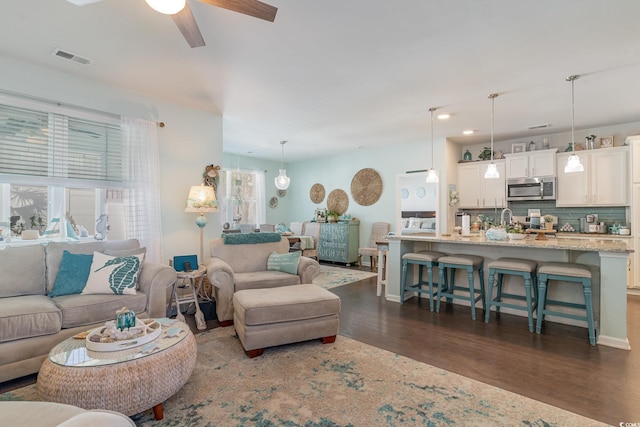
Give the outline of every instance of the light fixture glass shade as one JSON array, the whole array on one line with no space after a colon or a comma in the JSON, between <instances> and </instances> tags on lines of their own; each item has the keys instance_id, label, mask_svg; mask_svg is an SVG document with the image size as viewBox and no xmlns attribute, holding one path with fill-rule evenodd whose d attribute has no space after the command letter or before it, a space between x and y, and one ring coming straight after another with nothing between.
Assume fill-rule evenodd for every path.
<instances>
[{"instance_id":1,"label":"light fixture glass shade","mask_svg":"<svg viewBox=\"0 0 640 427\"><path fill-rule=\"evenodd\" d=\"M165 14L171 15L175 14L179 12L184 8L186 4L186 0L145 0L150 7L158 12Z\"/></svg>"},{"instance_id":2,"label":"light fixture glass shade","mask_svg":"<svg viewBox=\"0 0 640 427\"><path fill-rule=\"evenodd\" d=\"M439 181L438 175L436 170L432 168L428 172L428 174L426 178L426 183L438 183Z\"/></svg>"},{"instance_id":3,"label":"light fixture glass shade","mask_svg":"<svg viewBox=\"0 0 640 427\"><path fill-rule=\"evenodd\" d=\"M584 171L584 167L581 163L579 158L575 153L570 155L565 166L564 171L565 173L582 172Z\"/></svg>"},{"instance_id":4,"label":"light fixture glass shade","mask_svg":"<svg viewBox=\"0 0 640 427\"><path fill-rule=\"evenodd\" d=\"M218 205L215 192L212 186L200 185L196 186L192 186L189 191L188 198L186 203L185 212L218 212Z\"/></svg>"},{"instance_id":5,"label":"light fixture glass shade","mask_svg":"<svg viewBox=\"0 0 640 427\"><path fill-rule=\"evenodd\" d=\"M275 185L277 189L282 190L286 190L289 186L290 182L290 178L286 176L286 170L284 169L280 169L279 172L279 176L275 178Z\"/></svg>"},{"instance_id":6,"label":"light fixture glass shade","mask_svg":"<svg viewBox=\"0 0 640 427\"><path fill-rule=\"evenodd\" d=\"M496 166L495 163L491 162L487 167L484 176L485 179L498 179L500 176Z\"/></svg>"}]
</instances>

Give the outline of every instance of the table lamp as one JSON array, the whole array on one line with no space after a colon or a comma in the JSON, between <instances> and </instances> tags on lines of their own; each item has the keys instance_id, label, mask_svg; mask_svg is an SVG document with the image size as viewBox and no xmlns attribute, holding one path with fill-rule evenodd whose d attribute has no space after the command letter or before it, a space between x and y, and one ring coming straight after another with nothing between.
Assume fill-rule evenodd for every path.
<instances>
[{"instance_id":1,"label":"table lamp","mask_svg":"<svg viewBox=\"0 0 640 427\"><path fill-rule=\"evenodd\" d=\"M203 213L208 212L218 212L218 205L214 189L212 186L200 185L190 187L190 189L184 212L199 212L200 214L196 219L196 224L200 229L200 263L204 263L204 252L203 248L204 232L204 228L207 224L207 220Z\"/></svg>"}]
</instances>

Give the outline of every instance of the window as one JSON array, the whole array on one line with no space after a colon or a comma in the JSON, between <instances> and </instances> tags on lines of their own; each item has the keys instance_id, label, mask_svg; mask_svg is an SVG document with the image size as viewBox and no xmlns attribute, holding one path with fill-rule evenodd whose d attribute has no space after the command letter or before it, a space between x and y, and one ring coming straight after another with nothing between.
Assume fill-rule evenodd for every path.
<instances>
[{"instance_id":1,"label":"window","mask_svg":"<svg viewBox=\"0 0 640 427\"><path fill-rule=\"evenodd\" d=\"M265 201L265 174L261 171L251 171L231 170L223 169L221 176L221 181L218 187L218 196L222 223L230 223L235 229L240 224L250 224L254 225L266 222Z\"/></svg>"},{"instance_id":2,"label":"window","mask_svg":"<svg viewBox=\"0 0 640 427\"><path fill-rule=\"evenodd\" d=\"M71 214L70 223L84 226L89 232L93 231L96 213L105 211L106 199L106 189L122 187L123 173L120 121L113 119L71 117L58 111L45 111L47 106L0 105L0 223L7 223L12 233L19 235L24 229L36 229L42 232L51 224L54 218L60 218L67 213Z\"/></svg>"}]
</instances>

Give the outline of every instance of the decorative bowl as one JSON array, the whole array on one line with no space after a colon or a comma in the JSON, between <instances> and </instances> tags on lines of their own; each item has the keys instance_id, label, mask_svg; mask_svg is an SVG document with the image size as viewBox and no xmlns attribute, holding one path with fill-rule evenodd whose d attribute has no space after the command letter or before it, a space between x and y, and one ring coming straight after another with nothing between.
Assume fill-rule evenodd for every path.
<instances>
[{"instance_id":1,"label":"decorative bowl","mask_svg":"<svg viewBox=\"0 0 640 427\"><path fill-rule=\"evenodd\" d=\"M486 238L489 240L502 241L507 240L507 233L505 229L503 228L495 227L491 227L490 229L486 231Z\"/></svg>"},{"instance_id":2,"label":"decorative bowl","mask_svg":"<svg viewBox=\"0 0 640 427\"><path fill-rule=\"evenodd\" d=\"M511 240L523 240L526 236L526 234L520 233L508 233L508 238Z\"/></svg>"}]
</instances>

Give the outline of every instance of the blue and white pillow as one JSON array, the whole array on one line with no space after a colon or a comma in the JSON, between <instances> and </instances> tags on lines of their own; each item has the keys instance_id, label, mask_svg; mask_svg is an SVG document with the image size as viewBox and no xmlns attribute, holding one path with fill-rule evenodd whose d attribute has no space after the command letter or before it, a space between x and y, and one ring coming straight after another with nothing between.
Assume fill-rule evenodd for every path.
<instances>
[{"instance_id":1,"label":"blue and white pillow","mask_svg":"<svg viewBox=\"0 0 640 427\"><path fill-rule=\"evenodd\" d=\"M136 294L138 279L144 257L144 253L131 256L111 256L98 252L94 252L93 259L87 283L81 294Z\"/></svg>"}]
</instances>

